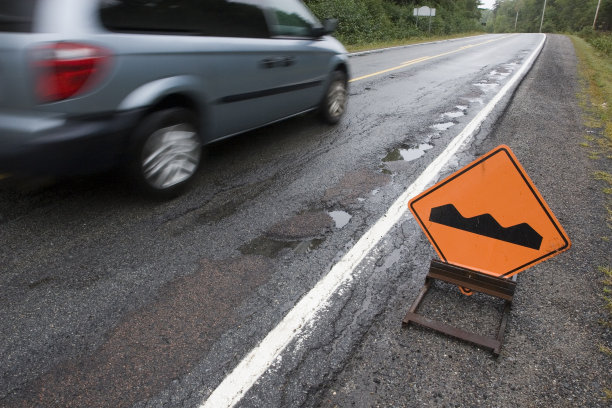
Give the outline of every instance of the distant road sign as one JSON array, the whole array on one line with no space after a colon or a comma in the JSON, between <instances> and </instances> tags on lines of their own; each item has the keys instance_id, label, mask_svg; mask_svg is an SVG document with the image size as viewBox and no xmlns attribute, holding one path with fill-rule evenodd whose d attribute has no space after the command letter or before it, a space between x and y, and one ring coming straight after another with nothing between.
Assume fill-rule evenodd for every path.
<instances>
[{"instance_id":1,"label":"distant road sign","mask_svg":"<svg viewBox=\"0 0 612 408\"><path fill-rule=\"evenodd\" d=\"M500 277L509 277L570 248L570 239L508 146L502 145L438 183L409 202L410 209L442 260L448 263Z\"/></svg>"},{"instance_id":2,"label":"distant road sign","mask_svg":"<svg viewBox=\"0 0 612 408\"><path fill-rule=\"evenodd\" d=\"M436 10L435 8L431 8L427 6L421 6L423 7L413 9L413 16L418 16L416 17L423 16L435 16Z\"/></svg>"}]
</instances>

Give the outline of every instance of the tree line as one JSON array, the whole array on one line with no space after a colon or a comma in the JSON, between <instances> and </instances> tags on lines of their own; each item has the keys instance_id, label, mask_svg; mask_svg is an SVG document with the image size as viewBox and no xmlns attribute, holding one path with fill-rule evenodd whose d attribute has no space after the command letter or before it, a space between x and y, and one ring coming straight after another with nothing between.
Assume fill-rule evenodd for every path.
<instances>
[{"instance_id":1,"label":"tree line","mask_svg":"<svg viewBox=\"0 0 612 408\"><path fill-rule=\"evenodd\" d=\"M496 0L493 12L487 17L487 25L488 31L501 32L539 32L541 27L541 32L579 32L592 30L596 12L599 0L546 0L546 5L544 9L544 0ZM612 27L612 0L601 0L595 29L599 31L609 31ZM544 19L542 20L542 12L544 11Z\"/></svg>"},{"instance_id":2,"label":"tree line","mask_svg":"<svg viewBox=\"0 0 612 408\"><path fill-rule=\"evenodd\" d=\"M360 44L381 41L399 40L430 35L443 35L479 31L485 31L481 19L480 0L305 0L305 2L320 19L331 17L339 19L339 25L336 35L344 44ZM418 19L413 16L413 9L423 6L428 6L436 9L436 16L431 19L431 25L428 17L422 17Z\"/></svg>"}]
</instances>

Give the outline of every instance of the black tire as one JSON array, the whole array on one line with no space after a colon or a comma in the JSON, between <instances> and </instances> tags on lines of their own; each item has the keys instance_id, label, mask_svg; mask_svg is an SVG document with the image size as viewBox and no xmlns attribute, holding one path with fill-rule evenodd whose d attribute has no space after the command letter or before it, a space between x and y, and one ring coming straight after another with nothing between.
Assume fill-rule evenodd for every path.
<instances>
[{"instance_id":1,"label":"black tire","mask_svg":"<svg viewBox=\"0 0 612 408\"><path fill-rule=\"evenodd\" d=\"M323 121L329 124L333 125L338 123L343 115L346 109L348 93L348 88L347 77L345 73L341 71L334 71L331 75L329 84L319 108L320 115Z\"/></svg>"},{"instance_id":2,"label":"black tire","mask_svg":"<svg viewBox=\"0 0 612 408\"><path fill-rule=\"evenodd\" d=\"M200 164L202 156L202 144L195 116L190 110L183 108L170 108L151 113L143 119L139 126L135 130L129 165L131 175L138 187L145 192L161 198L168 198L178 195L194 177Z\"/></svg>"}]
</instances>

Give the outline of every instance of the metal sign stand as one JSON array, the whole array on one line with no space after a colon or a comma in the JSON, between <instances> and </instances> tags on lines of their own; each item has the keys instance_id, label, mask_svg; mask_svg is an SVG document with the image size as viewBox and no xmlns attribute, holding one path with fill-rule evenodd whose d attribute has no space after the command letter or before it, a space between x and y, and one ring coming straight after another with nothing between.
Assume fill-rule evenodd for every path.
<instances>
[{"instance_id":1,"label":"metal sign stand","mask_svg":"<svg viewBox=\"0 0 612 408\"><path fill-rule=\"evenodd\" d=\"M500 278L456 266L433 259L423 287L403 320L403 325L407 327L412 322L456 338L490 349L497 357L500 353L506 325L516 286L516 274L510 279ZM417 313L417 309L435 279L457 285L462 289L462 293L467 294L476 291L506 300L497 335L496 337L487 337L436 321Z\"/></svg>"}]
</instances>

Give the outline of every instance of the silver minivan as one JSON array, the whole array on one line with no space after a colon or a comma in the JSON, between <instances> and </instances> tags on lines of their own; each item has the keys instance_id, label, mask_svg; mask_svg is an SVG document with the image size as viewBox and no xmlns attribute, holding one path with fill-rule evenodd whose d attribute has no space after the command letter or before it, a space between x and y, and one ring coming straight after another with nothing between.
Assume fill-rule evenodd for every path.
<instances>
[{"instance_id":1,"label":"silver minivan","mask_svg":"<svg viewBox=\"0 0 612 408\"><path fill-rule=\"evenodd\" d=\"M318 21L300 0L2 0L0 4L0 172L23 173L51 172L58 174L95 171L124 164L136 182L148 191L163 195L174 195L193 177L202 159L201 148L206 144L317 108L322 119L333 125L340 120L347 104L348 60L345 48L330 35L336 27L336 20Z\"/></svg>"}]
</instances>

